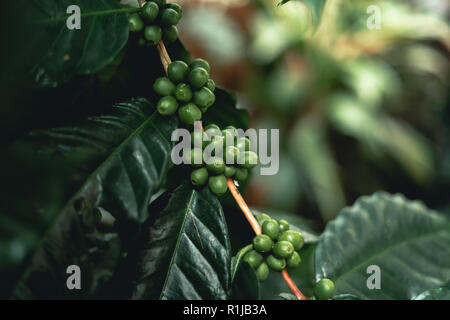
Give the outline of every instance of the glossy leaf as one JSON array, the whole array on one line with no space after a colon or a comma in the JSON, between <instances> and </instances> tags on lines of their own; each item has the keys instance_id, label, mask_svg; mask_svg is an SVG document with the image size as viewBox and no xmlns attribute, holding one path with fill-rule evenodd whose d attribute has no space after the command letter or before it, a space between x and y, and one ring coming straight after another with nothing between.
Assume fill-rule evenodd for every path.
<instances>
[{"instance_id":1,"label":"glossy leaf","mask_svg":"<svg viewBox=\"0 0 450 320\"><path fill-rule=\"evenodd\" d=\"M447 283L445 286L438 288L428 290L420 294L413 299L414 300L450 300L450 283Z\"/></svg>"},{"instance_id":2,"label":"glossy leaf","mask_svg":"<svg viewBox=\"0 0 450 320\"><path fill-rule=\"evenodd\" d=\"M343 209L334 221L328 224L318 243L315 256L316 274L316 281L322 278L328 278L334 281L336 288L336 294L351 294L364 299L411 299L426 290L444 285L450 278L450 250L448 246L450 239L450 220L446 217L426 208L421 202L407 200L402 196L379 192L371 196L362 197L351 207ZM378 266L380 270L381 289L369 290L366 283L372 272L368 273L367 268L372 265Z\"/></svg>"},{"instance_id":3,"label":"glossy leaf","mask_svg":"<svg viewBox=\"0 0 450 320\"><path fill-rule=\"evenodd\" d=\"M129 26L126 13L137 9L121 6L117 0L102 0L98 1L82 0L36 0L34 1L19 1L21 11L26 18L26 28L28 32L23 39L24 45L23 51L28 55L22 59L34 84L38 86L56 86L65 82L75 75L90 74L97 72L113 60L127 42L129 34ZM77 5L80 9L80 29L69 29L66 24L73 20L70 17L73 12L66 14L70 5Z\"/></svg>"},{"instance_id":4,"label":"glossy leaf","mask_svg":"<svg viewBox=\"0 0 450 320\"><path fill-rule=\"evenodd\" d=\"M18 297L56 297L68 292L65 286L66 268L71 263L86 267L84 278L89 281L89 275L104 263L99 257L111 247L112 262L107 264L108 273L112 273L121 253L121 246L133 240L140 224L148 217L147 206L152 196L158 189L170 165L171 133L176 127L176 120L161 117L146 99L133 99L128 102L117 104L112 114L92 118L77 127L60 128L33 133L31 138L20 144L20 148L31 149L31 157L43 156L49 163L34 163L38 172L50 166L56 179L39 179L36 172L25 176L27 180L16 181L37 181L34 188L23 189L27 193L18 193L26 202L16 201L3 208L0 227L6 238L1 238L1 246L9 245L11 254L20 250L20 257L10 254L8 261L2 261L2 269L12 272L2 274L7 292L1 293L7 295L21 277L14 295ZM113 215L122 241L95 231L95 217L99 207ZM18 179L22 173L11 173L12 179ZM39 190L47 190L44 196L40 196ZM82 296L88 295L87 291L81 291ZM111 246L111 240L118 242ZM92 281L89 286L96 284Z\"/></svg>"},{"instance_id":5,"label":"glossy leaf","mask_svg":"<svg viewBox=\"0 0 450 320\"><path fill-rule=\"evenodd\" d=\"M252 299L259 300L259 282L257 278L254 270L249 264L244 262L243 259L246 253L253 249L253 245L251 244L238 251L238 253L233 257L232 262L232 299L241 299L245 300Z\"/></svg>"},{"instance_id":6,"label":"glossy leaf","mask_svg":"<svg viewBox=\"0 0 450 320\"><path fill-rule=\"evenodd\" d=\"M227 299L231 292L231 251L227 228L222 208L216 196L206 188L199 191L195 190L189 185L182 185L171 193L167 194L153 203L150 209L151 215L148 236L144 248L140 253L138 273L133 299Z\"/></svg>"}]
</instances>

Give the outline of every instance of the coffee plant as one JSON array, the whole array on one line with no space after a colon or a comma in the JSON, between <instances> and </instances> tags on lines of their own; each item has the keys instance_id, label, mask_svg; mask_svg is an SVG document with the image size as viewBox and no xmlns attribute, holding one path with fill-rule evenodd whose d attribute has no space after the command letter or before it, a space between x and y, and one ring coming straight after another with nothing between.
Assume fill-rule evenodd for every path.
<instances>
[{"instance_id":1,"label":"coffee plant","mask_svg":"<svg viewBox=\"0 0 450 320\"><path fill-rule=\"evenodd\" d=\"M5 186L0 215L0 251L1 297L16 299L109 299L294 299L298 300L399 299L448 299L450 292L450 218L427 208L421 202L408 200L403 195L380 192L359 198L352 206L344 208L320 235L303 219L296 215L271 209L261 211L249 207L238 189L245 185L259 159L249 139L237 134L238 129L248 130L248 113L236 106L236 97L215 83L211 76L214 66L201 58L192 59L180 39L177 25L183 18L183 8L175 2L155 1L28 0L15 3L25 17L24 26L30 39L22 44L20 71L10 77L18 84L25 84L28 91L21 98L30 108L23 120L8 138L8 148L4 151L2 182ZM173 147L172 134L178 127L189 130L192 143L182 165L175 165L170 157ZM70 30L65 23L71 15L65 11L71 4L81 8L81 29ZM67 286L70 265L77 265L81 271L81 290L69 290ZM325 1L304 1L311 11L313 24L318 25ZM208 158L203 153L208 147L217 150ZM136 80L136 74L145 74L145 81ZM31 108L41 102L42 110Z\"/></svg>"}]
</instances>

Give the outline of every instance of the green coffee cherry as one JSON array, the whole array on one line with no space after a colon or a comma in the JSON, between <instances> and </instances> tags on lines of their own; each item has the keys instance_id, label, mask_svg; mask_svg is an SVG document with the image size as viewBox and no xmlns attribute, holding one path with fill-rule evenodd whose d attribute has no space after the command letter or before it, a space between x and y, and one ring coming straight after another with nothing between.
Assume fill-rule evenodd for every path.
<instances>
[{"instance_id":1,"label":"green coffee cherry","mask_svg":"<svg viewBox=\"0 0 450 320\"><path fill-rule=\"evenodd\" d=\"M302 235L298 232L292 230L288 230L286 231L285 231L280 235L278 240L281 241L287 241L291 243L296 251L300 250L303 247L304 243L304 239Z\"/></svg>"},{"instance_id":2,"label":"green coffee cherry","mask_svg":"<svg viewBox=\"0 0 450 320\"><path fill-rule=\"evenodd\" d=\"M186 76L188 73L188 65L183 61L177 60L169 64L167 71L169 79L173 81L174 83L178 83L182 81Z\"/></svg>"},{"instance_id":3,"label":"green coffee cherry","mask_svg":"<svg viewBox=\"0 0 450 320\"><path fill-rule=\"evenodd\" d=\"M268 263L262 262L257 268L255 272L257 277L260 282L262 282L266 280L269 274L269 269L267 264Z\"/></svg>"},{"instance_id":4,"label":"green coffee cherry","mask_svg":"<svg viewBox=\"0 0 450 320\"><path fill-rule=\"evenodd\" d=\"M151 0L151 1L156 3L160 8L162 8L166 6L166 0Z\"/></svg>"},{"instance_id":5,"label":"green coffee cherry","mask_svg":"<svg viewBox=\"0 0 450 320\"><path fill-rule=\"evenodd\" d=\"M149 26L145 27L144 32L144 37L148 40L150 44L155 45L156 45L161 41L162 37L162 31L160 27L159 26L151 25L153 26Z\"/></svg>"},{"instance_id":6,"label":"green coffee cherry","mask_svg":"<svg viewBox=\"0 0 450 320\"><path fill-rule=\"evenodd\" d=\"M202 87L202 88L194 92L193 97L193 101L200 107L208 108L209 107L214 104L215 100L215 96L213 92L209 89L206 87Z\"/></svg>"},{"instance_id":7,"label":"green coffee cherry","mask_svg":"<svg viewBox=\"0 0 450 320\"><path fill-rule=\"evenodd\" d=\"M174 42L178 39L179 35L179 32L177 27L173 25L171 26L162 28L162 38L165 43L169 44Z\"/></svg>"},{"instance_id":8,"label":"green coffee cherry","mask_svg":"<svg viewBox=\"0 0 450 320\"><path fill-rule=\"evenodd\" d=\"M280 235L285 231L289 230L290 227L288 222L284 219L281 219L277 222L279 222L280 230Z\"/></svg>"},{"instance_id":9,"label":"green coffee cherry","mask_svg":"<svg viewBox=\"0 0 450 320\"><path fill-rule=\"evenodd\" d=\"M258 162L258 157L256 153L251 151L245 151L243 157L244 155L244 162L242 165L242 167L249 169L250 169L256 166Z\"/></svg>"},{"instance_id":10,"label":"green coffee cherry","mask_svg":"<svg viewBox=\"0 0 450 320\"><path fill-rule=\"evenodd\" d=\"M286 268L286 261L287 260L278 258L273 255L269 255L266 260L267 263L269 267L273 269L275 271L281 271Z\"/></svg>"},{"instance_id":11,"label":"green coffee cherry","mask_svg":"<svg viewBox=\"0 0 450 320\"><path fill-rule=\"evenodd\" d=\"M137 41L137 46L140 47L145 47L147 43L146 39L144 37L140 37Z\"/></svg>"},{"instance_id":12,"label":"green coffee cherry","mask_svg":"<svg viewBox=\"0 0 450 320\"><path fill-rule=\"evenodd\" d=\"M152 1L148 2L143 6L141 10L141 14L144 19L149 22L153 22L157 17L159 12L159 6L154 2L150 2Z\"/></svg>"},{"instance_id":13,"label":"green coffee cherry","mask_svg":"<svg viewBox=\"0 0 450 320\"><path fill-rule=\"evenodd\" d=\"M226 177L230 177L234 176L236 172L236 168L233 166L225 166L224 174Z\"/></svg>"},{"instance_id":14,"label":"green coffee cherry","mask_svg":"<svg viewBox=\"0 0 450 320\"><path fill-rule=\"evenodd\" d=\"M189 77L189 81L192 87L198 89L205 85L209 77L208 71L203 68L196 68L191 71L190 72L188 76Z\"/></svg>"},{"instance_id":15,"label":"green coffee cherry","mask_svg":"<svg viewBox=\"0 0 450 320\"><path fill-rule=\"evenodd\" d=\"M228 146L225 151L225 154L224 159L227 164L236 164L239 156L239 151L236 147L232 146Z\"/></svg>"},{"instance_id":16,"label":"green coffee cherry","mask_svg":"<svg viewBox=\"0 0 450 320\"><path fill-rule=\"evenodd\" d=\"M130 15L128 19L129 23L129 27L131 32L137 32L141 31L144 27L144 24L141 18L138 13L134 13Z\"/></svg>"},{"instance_id":17,"label":"green coffee cherry","mask_svg":"<svg viewBox=\"0 0 450 320\"><path fill-rule=\"evenodd\" d=\"M182 8L179 4L175 3L168 3L166 6L166 8L169 8L175 10L178 14L180 19L182 18L183 14Z\"/></svg>"},{"instance_id":18,"label":"green coffee cherry","mask_svg":"<svg viewBox=\"0 0 450 320\"><path fill-rule=\"evenodd\" d=\"M263 234L265 234L269 236L272 240L276 240L279 234L279 226L277 221L273 219L271 219L265 221L262 226L262 230Z\"/></svg>"},{"instance_id":19,"label":"green coffee cherry","mask_svg":"<svg viewBox=\"0 0 450 320\"><path fill-rule=\"evenodd\" d=\"M170 96L165 96L158 101L157 108L158 112L163 115L171 115L175 113L177 111L178 107L178 103L174 97Z\"/></svg>"},{"instance_id":20,"label":"green coffee cherry","mask_svg":"<svg viewBox=\"0 0 450 320\"><path fill-rule=\"evenodd\" d=\"M208 171L212 173L213 174L221 174L223 173L225 169L225 165L223 159L219 157L213 157L209 159L208 159L206 167L207 167Z\"/></svg>"},{"instance_id":21,"label":"green coffee cherry","mask_svg":"<svg viewBox=\"0 0 450 320\"><path fill-rule=\"evenodd\" d=\"M223 175L216 175L218 176L213 176L209 177L208 184L211 191L217 195L222 195L226 193L228 187L226 177Z\"/></svg>"},{"instance_id":22,"label":"green coffee cherry","mask_svg":"<svg viewBox=\"0 0 450 320\"><path fill-rule=\"evenodd\" d=\"M250 140L248 138L244 137L241 137L237 139L236 147L242 152L247 151L251 150L250 149Z\"/></svg>"},{"instance_id":23,"label":"green coffee cherry","mask_svg":"<svg viewBox=\"0 0 450 320\"><path fill-rule=\"evenodd\" d=\"M200 168L191 172L190 178L193 185L196 186L202 186L207 182L208 178L208 172L206 168Z\"/></svg>"},{"instance_id":24,"label":"green coffee cherry","mask_svg":"<svg viewBox=\"0 0 450 320\"><path fill-rule=\"evenodd\" d=\"M208 144L208 148L211 149L216 156L221 156L222 158L223 151L224 139L222 136L214 135L216 136L212 136L209 143Z\"/></svg>"},{"instance_id":25,"label":"green coffee cherry","mask_svg":"<svg viewBox=\"0 0 450 320\"><path fill-rule=\"evenodd\" d=\"M335 287L333 282L329 279L325 278L323 278L315 285L314 290L314 294L317 299L322 300L326 300L330 299L333 295Z\"/></svg>"},{"instance_id":26,"label":"green coffee cherry","mask_svg":"<svg viewBox=\"0 0 450 320\"><path fill-rule=\"evenodd\" d=\"M276 257L281 258L286 258L290 257L293 253L294 252L294 248L292 244L290 242L286 241L279 241L275 243L272 249L272 251Z\"/></svg>"},{"instance_id":27,"label":"green coffee cherry","mask_svg":"<svg viewBox=\"0 0 450 320\"><path fill-rule=\"evenodd\" d=\"M264 234L262 234L255 236L253 239L253 245L255 250L261 252L269 252L272 248L273 243L272 239L268 236Z\"/></svg>"},{"instance_id":28,"label":"green coffee cherry","mask_svg":"<svg viewBox=\"0 0 450 320\"><path fill-rule=\"evenodd\" d=\"M268 214L262 213L260 213L256 218L260 226L262 227L263 223L267 220L271 220L271 218Z\"/></svg>"},{"instance_id":29,"label":"green coffee cherry","mask_svg":"<svg viewBox=\"0 0 450 320\"><path fill-rule=\"evenodd\" d=\"M299 266L301 262L301 258L298 252L294 252L286 261L287 261L287 266L291 268L295 268Z\"/></svg>"},{"instance_id":30,"label":"green coffee cherry","mask_svg":"<svg viewBox=\"0 0 450 320\"><path fill-rule=\"evenodd\" d=\"M177 99L178 100L186 103L190 101L192 97L192 92L189 86L190 85L188 85L184 83L181 83L177 85L174 90L174 94Z\"/></svg>"},{"instance_id":31,"label":"green coffee cherry","mask_svg":"<svg viewBox=\"0 0 450 320\"><path fill-rule=\"evenodd\" d=\"M200 110L196 105L192 103L189 103L179 108L178 113L179 117L181 121L187 124L193 125L195 121L199 121L201 118L202 114Z\"/></svg>"},{"instance_id":32,"label":"green coffee cherry","mask_svg":"<svg viewBox=\"0 0 450 320\"><path fill-rule=\"evenodd\" d=\"M263 262L263 256L254 250L251 250L245 254L243 260L249 264L250 264L251 267L255 269Z\"/></svg>"},{"instance_id":33,"label":"green coffee cherry","mask_svg":"<svg viewBox=\"0 0 450 320\"><path fill-rule=\"evenodd\" d=\"M160 19L162 26L167 27L172 25L176 25L179 21L181 17L179 15L176 10L169 8L165 8L167 9L163 9L160 15Z\"/></svg>"},{"instance_id":34,"label":"green coffee cherry","mask_svg":"<svg viewBox=\"0 0 450 320\"><path fill-rule=\"evenodd\" d=\"M190 70L193 70L197 68L201 68L205 69L209 74L210 70L210 66L209 64L206 60L199 58L195 59L190 63Z\"/></svg>"},{"instance_id":35,"label":"green coffee cherry","mask_svg":"<svg viewBox=\"0 0 450 320\"><path fill-rule=\"evenodd\" d=\"M153 86L154 91L160 95L163 96L167 96L171 95L174 91L175 89L175 85L166 77L159 77L161 78L157 78Z\"/></svg>"},{"instance_id":36,"label":"green coffee cherry","mask_svg":"<svg viewBox=\"0 0 450 320\"><path fill-rule=\"evenodd\" d=\"M214 92L216 87L215 83L212 79L208 79L207 84L206 82L206 87L209 89L213 92Z\"/></svg>"},{"instance_id":37,"label":"green coffee cherry","mask_svg":"<svg viewBox=\"0 0 450 320\"><path fill-rule=\"evenodd\" d=\"M240 182L244 182L248 177L248 170L244 168L236 168L235 178Z\"/></svg>"}]
</instances>

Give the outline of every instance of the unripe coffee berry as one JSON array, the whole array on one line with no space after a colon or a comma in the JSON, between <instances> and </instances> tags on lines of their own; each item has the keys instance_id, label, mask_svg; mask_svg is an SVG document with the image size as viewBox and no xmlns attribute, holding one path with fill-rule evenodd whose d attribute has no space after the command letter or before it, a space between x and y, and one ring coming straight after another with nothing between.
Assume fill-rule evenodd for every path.
<instances>
[{"instance_id":1,"label":"unripe coffee berry","mask_svg":"<svg viewBox=\"0 0 450 320\"><path fill-rule=\"evenodd\" d=\"M141 10L141 14L144 19L149 22L153 22L157 17L159 12L159 7L155 2L149 1L143 6Z\"/></svg>"},{"instance_id":2,"label":"unripe coffee berry","mask_svg":"<svg viewBox=\"0 0 450 320\"><path fill-rule=\"evenodd\" d=\"M212 157L205 162L207 163L206 167L210 173L211 172L213 174L221 174L223 173L225 169L225 165L223 159L219 157Z\"/></svg>"},{"instance_id":3,"label":"unripe coffee berry","mask_svg":"<svg viewBox=\"0 0 450 320\"><path fill-rule=\"evenodd\" d=\"M156 45L161 41L162 37L162 31L160 27L159 26L151 25L153 26L149 26L145 27L144 32L144 37L148 40L150 44L155 45Z\"/></svg>"},{"instance_id":4,"label":"unripe coffee berry","mask_svg":"<svg viewBox=\"0 0 450 320\"><path fill-rule=\"evenodd\" d=\"M256 153L251 151L245 151L244 154L244 163L241 165L245 168L250 169L254 167L258 164L258 157Z\"/></svg>"},{"instance_id":5,"label":"unripe coffee berry","mask_svg":"<svg viewBox=\"0 0 450 320\"><path fill-rule=\"evenodd\" d=\"M272 248L273 243L272 239L268 236L263 234L261 234L254 237L252 242L255 250L261 252L269 252Z\"/></svg>"},{"instance_id":6,"label":"unripe coffee berry","mask_svg":"<svg viewBox=\"0 0 450 320\"><path fill-rule=\"evenodd\" d=\"M323 278L315 285L314 290L314 294L317 299L322 300L326 300L330 299L333 295L335 287L333 282L329 279L325 278Z\"/></svg>"},{"instance_id":7,"label":"unripe coffee berry","mask_svg":"<svg viewBox=\"0 0 450 320\"><path fill-rule=\"evenodd\" d=\"M274 255L280 258L287 258L291 256L294 252L294 248L292 244L290 242L286 241L279 241L275 243L272 249Z\"/></svg>"},{"instance_id":8,"label":"unripe coffee berry","mask_svg":"<svg viewBox=\"0 0 450 320\"><path fill-rule=\"evenodd\" d=\"M207 125L204 129L205 133L207 133L208 136L211 137L219 135L221 135L221 131L219 127L218 126L214 124L209 124L211 125Z\"/></svg>"},{"instance_id":9,"label":"unripe coffee berry","mask_svg":"<svg viewBox=\"0 0 450 320\"><path fill-rule=\"evenodd\" d=\"M178 83L182 81L186 76L188 72L188 66L184 61L178 60L169 64L167 71L169 79L173 81L174 83Z\"/></svg>"},{"instance_id":10,"label":"unripe coffee berry","mask_svg":"<svg viewBox=\"0 0 450 320\"><path fill-rule=\"evenodd\" d=\"M271 219L265 221L262 226L262 230L263 234L265 234L269 236L272 240L276 240L279 234L279 226L277 221L273 219Z\"/></svg>"},{"instance_id":11,"label":"unripe coffee berry","mask_svg":"<svg viewBox=\"0 0 450 320\"><path fill-rule=\"evenodd\" d=\"M213 92L214 92L216 87L215 83L212 79L208 79L207 84L206 82L206 87L209 89Z\"/></svg>"},{"instance_id":12,"label":"unripe coffee berry","mask_svg":"<svg viewBox=\"0 0 450 320\"><path fill-rule=\"evenodd\" d=\"M257 268L255 271L257 278L260 282L262 282L266 280L269 274L269 269L267 264L268 263L262 262Z\"/></svg>"},{"instance_id":13,"label":"unripe coffee berry","mask_svg":"<svg viewBox=\"0 0 450 320\"><path fill-rule=\"evenodd\" d=\"M153 86L154 91L160 95L163 96L167 96L171 95L174 91L175 89L175 85L166 77L159 77L161 78L157 78Z\"/></svg>"},{"instance_id":14,"label":"unripe coffee berry","mask_svg":"<svg viewBox=\"0 0 450 320\"><path fill-rule=\"evenodd\" d=\"M259 253L254 250L251 250L245 254L243 260L249 264L250 264L251 267L255 269L263 262L263 256Z\"/></svg>"},{"instance_id":15,"label":"unripe coffee berry","mask_svg":"<svg viewBox=\"0 0 450 320\"><path fill-rule=\"evenodd\" d=\"M281 234L285 231L289 230L290 227L288 222L284 219L281 219L277 222L279 222L280 230L280 234Z\"/></svg>"},{"instance_id":16,"label":"unripe coffee berry","mask_svg":"<svg viewBox=\"0 0 450 320\"><path fill-rule=\"evenodd\" d=\"M250 140L248 138L244 137L241 137L237 139L236 147L242 152L247 151L251 150L250 149Z\"/></svg>"},{"instance_id":17,"label":"unripe coffee berry","mask_svg":"<svg viewBox=\"0 0 450 320\"><path fill-rule=\"evenodd\" d=\"M208 79L209 79L209 75L207 71L203 68L196 68L189 72L189 81L192 87L198 89L205 85Z\"/></svg>"},{"instance_id":18,"label":"unripe coffee berry","mask_svg":"<svg viewBox=\"0 0 450 320\"><path fill-rule=\"evenodd\" d=\"M144 24L139 14L135 13L133 14L131 14L128 19L130 31L133 32L137 32L141 31L144 27Z\"/></svg>"},{"instance_id":19,"label":"unripe coffee berry","mask_svg":"<svg viewBox=\"0 0 450 320\"><path fill-rule=\"evenodd\" d=\"M177 85L174 90L174 94L177 99L178 100L182 102L188 102L191 100L192 96L192 92L190 88L187 84L183 83L181 83Z\"/></svg>"},{"instance_id":20,"label":"unripe coffee berry","mask_svg":"<svg viewBox=\"0 0 450 320\"><path fill-rule=\"evenodd\" d=\"M271 218L268 214L262 213L260 213L256 218L260 226L262 227L263 223L267 220L271 220Z\"/></svg>"},{"instance_id":21,"label":"unripe coffee berry","mask_svg":"<svg viewBox=\"0 0 450 320\"><path fill-rule=\"evenodd\" d=\"M301 262L301 258L298 252L294 252L286 261L287 261L287 267L294 268L298 267L299 266Z\"/></svg>"},{"instance_id":22,"label":"unripe coffee berry","mask_svg":"<svg viewBox=\"0 0 450 320\"><path fill-rule=\"evenodd\" d=\"M304 239L302 235L298 232L292 230L288 230L286 231L285 231L280 235L278 240L281 241L287 241L291 243L296 251L300 250L303 247L304 243Z\"/></svg>"},{"instance_id":23,"label":"unripe coffee berry","mask_svg":"<svg viewBox=\"0 0 450 320\"><path fill-rule=\"evenodd\" d=\"M235 178L240 182L244 182L248 177L248 170L244 168L236 168Z\"/></svg>"},{"instance_id":24,"label":"unripe coffee berry","mask_svg":"<svg viewBox=\"0 0 450 320\"><path fill-rule=\"evenodd\" d=\"M181 121L187 124L193 125L195 121L199 121L201 118L202 114L200 110L196 105L192 103L189 103L179 108L178 113L179 117Z\"/></svg>"},{"instance_id":25,"label":"unripe coffee berry","mask_svg":"<svg viewBox=\"0 0 450 320\"><path fill-rule=\"evenodd\" d=\"M182 8L179 4L175 3L169 3L164 7L169 8L175 10L178 14L180 19L182 18L183 14Z\"/></svg>"},{"instance_id":26,"label":"unripe coffee berry","mask_svg":"<svg viewBox=\"0 0 450 320\"><path fill-rule=\"evenodd\" d=\"M174 42L178 39L179 35L179 33L178 28L174 25L171 26L162 28L162 38L165 43L169 44Z\"/></svg>"},{"instance_id":27,"label":"unripe coffee berry","mask_svg":"<svg viewBox=\"0 0 450 320\"><path fill-rule=\"evenodd\" d=\"M267 263L269 267L276 271L281 271L286 268L286 261L287 260L278 258L273 255L269 255L266 260Z\"/></svg>"},{"instance_id":28,"label":"unripe coffee berry","mask_svg":"<svg viewBox=\"0 0 450 320\"><path fill-rule=\"evenodd\" d=\"M195 186L202 186L207 182L208 178L208 172L206 168L200 168L193 171L192 171L190 176L192 184Z\"/></svg>"},{"instance_id":29,"label":"unripe coffee berry","mask_svg":"<svg viewBox=\"0 0 450 320\"><path fill-rule=\"evenodd\" d=\"M215 96L213 92L211 90L206 87L202 87L202 88L194 92L193 97L193 101L200 107L207 108L214 104L215 100Z\"/></svg>"},{"instance_id":30,"label":"unripe coffee berry","mask_svg":"<svg viewBox=\"0 0 450 320\"><path fill-rule=\"evenodd\" d=\"M158 101L157 108L158 112L163 115L171 115L175 113L178 108L178 103L174 97L170 96L165 96Z\"/></svg>"},{"instance_id":31,"label":"unripe coffee berry","mask_svg":"<svg viewBox=\"0 0 450 320\"><path fill-rule=\"evenodd\" d=\"M208 184L211 191L217 195L222 195L226 193L228 187L226 177L223 175L219 175L217 176L213 176L209 177Z\"/></svg>"},{"instance_id":32,"label":"unripe coffee berry","mask_svg":"<svg viewBox=\"0 0 450 320\"><path fill-rule=\"evenodd\" d=\"M210 66L209 63L205 60L200 58L197 58L192 61L189 66L190 68L190 70L194 70L196 68L201 68L205 69L209 74L210 70Z\"/></svg>"},{"instance_id":33,"label":"unripe coffee berry","mask_svg":"<svg viewBox=\"0 0 450 320\"><path fill-rule=\"evenodd\" d=\"M167 9L163 9L160 15L160 18L162 26L167 27L172 25L176 25L179 21L181 17L179 15L176 10L169 8L165 8Z\"/></svg>"},{"instance_id":34,"label":"unripe coffee berry","mask_svg":"<svg viewBox=\"0 0 450 320\"><path fill-rule=\"evenodd\" d=\"M234 176L236 172L236 168L233 166L225 166L224 174L226 177L230 177Z\"/></svg>"}]
</instances>

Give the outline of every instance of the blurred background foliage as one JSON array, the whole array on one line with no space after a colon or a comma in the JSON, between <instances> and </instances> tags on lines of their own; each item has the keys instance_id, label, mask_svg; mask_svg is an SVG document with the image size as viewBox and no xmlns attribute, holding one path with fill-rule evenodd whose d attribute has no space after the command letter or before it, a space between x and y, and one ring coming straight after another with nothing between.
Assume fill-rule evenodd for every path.
<instances>
[{"instance_id":1,"label":"blurred background foliage","mask_svg":"<svg viewBox=\"0 0 450 320\"><path fill-rule=\"evenodd\" d=\"M185 16L180 27L181 38L194 57L203 56L213 64L212 77L221 85L237 93L240 106L249 110L251 117L250 125L257 128L280 128L280 171L275 176L260 176L255 173L247 187L247 198L251 205L261 208L278 208L325 222L333 218L343 206L353 203L358 196L381 190L404 193L407 197L422 199L432 208L449 211L450 169L449 65L450 32L449 25L449 3L444 0L425 1L369 0L290 1L277 7L279 0L214 0L194 1L182 1ZM372 15L366 9L371 5L377 5L381 10L381 29L368 30L367 21ZM309 10L325 3L318 25L320 10Z\"/></svg>"}]
</instances>

